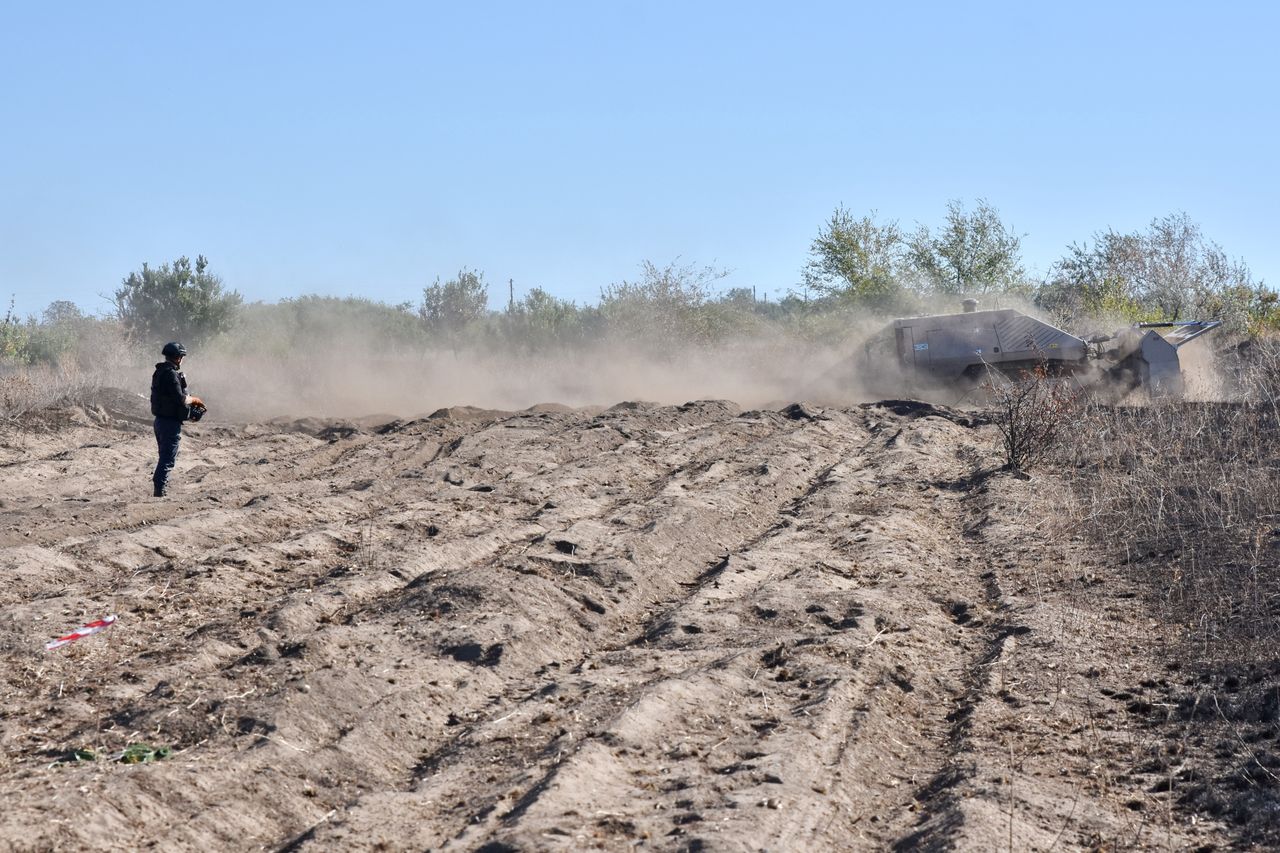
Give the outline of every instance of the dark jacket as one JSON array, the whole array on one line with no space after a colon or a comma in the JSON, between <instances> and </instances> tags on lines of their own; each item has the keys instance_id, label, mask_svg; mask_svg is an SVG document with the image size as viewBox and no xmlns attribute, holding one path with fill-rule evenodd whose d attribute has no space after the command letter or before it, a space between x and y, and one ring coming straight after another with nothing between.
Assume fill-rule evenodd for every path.
<instances>
[{"instance_id":1,"label":"dark jacket","mask_svg":"<svg viewBox=\"0 0 1280 853\"><path fill-rule=\"evenodd\" d=\"M187 420L191 411L186 403L187 393L187 381L178 366L171 362L166 361L157 364L152 380L151 395L151 411L154 416Z\"/></svg>"}]
</instances>

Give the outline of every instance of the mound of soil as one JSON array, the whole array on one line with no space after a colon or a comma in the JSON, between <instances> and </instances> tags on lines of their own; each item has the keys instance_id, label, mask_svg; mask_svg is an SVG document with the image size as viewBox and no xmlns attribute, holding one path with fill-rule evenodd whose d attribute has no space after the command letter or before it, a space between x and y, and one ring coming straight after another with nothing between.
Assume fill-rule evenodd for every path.
<instances>
[{"instance_id":1,"label":"mound of soil","mask_svg":"<svg viewBox=\"0 0 1280 853\"><path fill-rule=\"evenodd\" d=\"M84 402L86 406L99 408L113 418L129 420L151 420L150 401L145 395L113 387L106 387L95 390Z\"/></svg>"}]
</instances>

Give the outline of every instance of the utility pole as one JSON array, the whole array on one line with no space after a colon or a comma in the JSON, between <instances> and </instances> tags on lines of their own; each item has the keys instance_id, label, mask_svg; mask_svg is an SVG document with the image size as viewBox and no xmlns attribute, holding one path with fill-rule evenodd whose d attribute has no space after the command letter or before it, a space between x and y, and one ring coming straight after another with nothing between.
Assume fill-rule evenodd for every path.
<instances>
[{"instance_id":1,"label":"utility pole","mask_svg":"<svg viewBox=\"0 0 1280 853\"><path fill-rule=\"evenodd\" d=\"M509 300L508 313L514 313L514 283L512 278L509 278Z\"/></svg>"}]
</instances>

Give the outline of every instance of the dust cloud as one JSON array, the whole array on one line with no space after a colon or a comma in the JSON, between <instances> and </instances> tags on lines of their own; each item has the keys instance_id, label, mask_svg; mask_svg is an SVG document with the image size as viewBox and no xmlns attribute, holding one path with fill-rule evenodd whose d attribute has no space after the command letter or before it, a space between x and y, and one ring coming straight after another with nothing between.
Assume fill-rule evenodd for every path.
<instances>
[{"instance_id":1,"label":"dust cloud","mask_svg":"<svg viewBox=\"0 0 1280 853\"><path fill-rule=\"evenodd\" d=\"M422 416L453 405L516 411L538 404L555 403L573 407L606 406L633 399L673 405L699 399L727 399L751 409L803 400L830 405L848 405L868 399L861 367L861 336L853 336L840 345L816 344L782 338L728 343L709 347L687 347L661 356L619 343L537 354L469 350L385 351L372 341L344 341L343 346L288 353L274 358L214 351L204 358L195 350L184 365L191 386L221 419L252 420L284 416L303 417Z\"/></svg>"},{"instance_id":2,"label":"dust cloud","mask_svg":"<svg viewBox=\"0 0 1280 853\"><path fill-rule=\"evenodd\" d=\"M1183 374L1184 398L1191 401L1212 402L1223 402L1241 399L1241 391L1230 382L1225 367L1215 350L1202 338L1189 342L1178 349L1178 359Z\"/></svg>"},{"instance_id":3,"label":"dust cloud","mask_svg":"<svg viewBox=\"0 0 1280 853\"><path fill-rule=\"evenodd\" d=\"M456 346L436 345L369 323L342 323L328 315L312 318L320 328L258 326L253 333L193 347L184 366L193 392L205 399L215 421L248 421L281 418L423 417L444 408L465 406L510 412L541 404L604 408L626 400L678 405L692 400L725 399L745 408L772 408L798 401L841 407L888 397L924 396L934 402L957 406L973 402L974 389L925 385L924 377L900 375L892 358L867 359L866 344L880 337L891 318L845 315L806 327L763 324L733 332L712 343L692 341L671 330L657 329L655 334L603 334L599 339L537 347L489 334L457 339ZM1190 399L1221 400L1229 396L1211 347L1198 340L1180 350ZM1098 363L1079 377L1083 384L1102 390L1107 383ZM1031 306L1019 304L1016 309L1053 323ZM1100 328L1124 328L1096 319L1087 324ZM980 308L1015 307L1008 301ZM145 378L136 383L144 392Z\"/></svg>"}]
</instances>

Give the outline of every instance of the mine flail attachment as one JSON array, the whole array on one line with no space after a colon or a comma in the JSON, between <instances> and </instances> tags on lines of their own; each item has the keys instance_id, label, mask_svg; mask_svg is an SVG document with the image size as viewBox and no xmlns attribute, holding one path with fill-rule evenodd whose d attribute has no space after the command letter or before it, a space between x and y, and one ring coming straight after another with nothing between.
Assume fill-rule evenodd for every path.
<instances>
[{"instance_id":1,"label":"mine flail attachment","mask_svg":"<svg viewBox=\"0 0 1280 853\"><path fill-rule=\"evenodd\" d=\"M1180 355L1181 348L1223 324L1219 319L1152 323L1141 323L1119 336L1122 344L1107 354L1116 364L1111 371L1113 377L1144 390L1153 397L1180 397L1185 389L1185 365Z\"/></svg>"}]
</instances>

